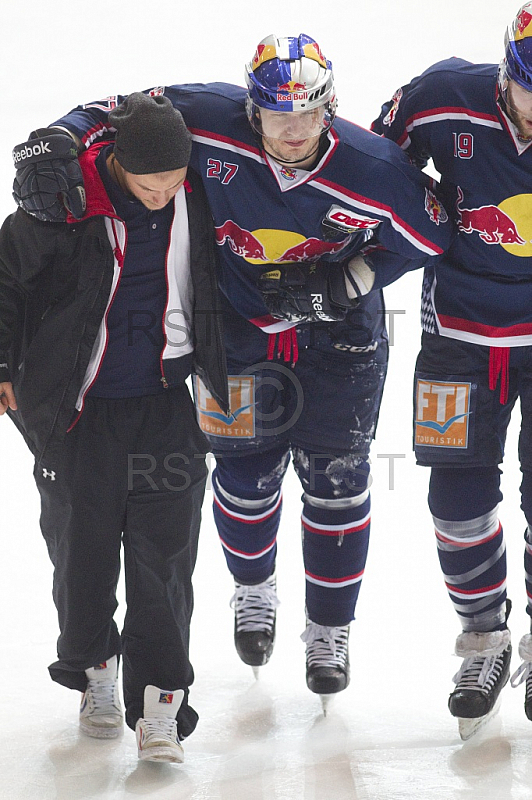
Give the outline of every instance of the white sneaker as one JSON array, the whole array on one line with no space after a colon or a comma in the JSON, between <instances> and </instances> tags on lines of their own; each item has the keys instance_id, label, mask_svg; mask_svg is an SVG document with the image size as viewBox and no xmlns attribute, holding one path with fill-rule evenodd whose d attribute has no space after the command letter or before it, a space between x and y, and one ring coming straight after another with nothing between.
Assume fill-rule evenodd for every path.
<instances>
[{"instance_id":1,"label":"white sneaker","mask_svg":"<svg viewBox=\"0 0 532 800\"><path fill-rule=\"evenodd\" d=\"M117 656L113 656L107 662L85 670L88 680L88 684L82 699L80 709L80 728L86 734L94 738L116 738L122 730L123 722L123 715L118 692L117 676L118 670L118 661Z\"/></svg>"},{"instance_id":2,"label":"white sneaker","mask_svg":"<svg viewBox=\"0 0 532 800\"><path fill-rule=\"evenodd\" d=\"M184 697L184 691L180 689L172 691L164 691L152 685L147 685L144 692L144 717L137 720L135 729L138 748L138 757L142 760L184 763L184 751L178 736L176 716Z\"/></svg>"}]
</instances>

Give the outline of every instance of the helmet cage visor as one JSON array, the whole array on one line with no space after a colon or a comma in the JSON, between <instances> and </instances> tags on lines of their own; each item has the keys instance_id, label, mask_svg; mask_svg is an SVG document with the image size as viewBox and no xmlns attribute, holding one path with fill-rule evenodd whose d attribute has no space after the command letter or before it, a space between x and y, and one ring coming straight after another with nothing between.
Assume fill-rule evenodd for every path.
<instances>
[{"instance_id":1,"label":"helmet cage visor","mask_svg":"<svg viewBox=\"0 0 532 800\"><path fill-rule=\"evenodd\" d=\"M309 110L295 111L281 111L261 107L248 97L247 108L248 118L252 127L257 134L262 137L287 141L299 141L319 136L329 130L332 125L335 116L336 104L329 101L319 106Z\"/></svg>"}]
</instances>

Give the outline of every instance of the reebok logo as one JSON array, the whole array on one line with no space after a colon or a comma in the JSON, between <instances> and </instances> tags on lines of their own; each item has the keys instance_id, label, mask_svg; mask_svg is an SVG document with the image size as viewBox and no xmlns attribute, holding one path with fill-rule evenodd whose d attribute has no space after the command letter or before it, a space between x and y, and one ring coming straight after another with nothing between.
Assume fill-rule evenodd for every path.
<instances>
[{"instance_id":1,"label":"reebok logo","mask_svg":"<svg viewBox=\"0 0 532 800\"><path fill-rule=\"evenodd\" d=\"M20 162L32 157L47 154L52 154L49 146L49 142L43 142L42 140L36 144L31 146L25 145L18 149L14 149L12 153L15 166Z\"/></svg>"},{"instance_id":2,"label":"reebok logo","mask_svg":"<svg viewBox=\"0 0 532 800\"><path fill-rule=\"evenodd\" d=\"M317 316L325 321L329 320L328 314L323 313L323 295L320 293L311 293L311 301L314 312L315 311Z\"/></svg>"}]
</instances>

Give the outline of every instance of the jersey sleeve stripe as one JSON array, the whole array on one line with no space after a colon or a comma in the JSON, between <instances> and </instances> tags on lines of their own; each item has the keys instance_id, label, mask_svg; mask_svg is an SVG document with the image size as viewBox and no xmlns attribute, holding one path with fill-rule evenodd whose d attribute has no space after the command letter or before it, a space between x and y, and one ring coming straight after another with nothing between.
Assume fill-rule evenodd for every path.
<instances>
[{"instance_id":1,"label":"jersey sleeve stripe","mask_svg":"<svg viewBox=\"0 0 532 800\"><path fill-rule=\"evenodd\" d=\"M351 205L367 214L377 214L390 220L391 225L409 242L419 250L429 255L440 255L444 252L442 248L430 241L400 218L392 208L376 201L358 194L322 178L317 178L310 183L316 187L336 198Z\"/></svg>"}]
</instances>

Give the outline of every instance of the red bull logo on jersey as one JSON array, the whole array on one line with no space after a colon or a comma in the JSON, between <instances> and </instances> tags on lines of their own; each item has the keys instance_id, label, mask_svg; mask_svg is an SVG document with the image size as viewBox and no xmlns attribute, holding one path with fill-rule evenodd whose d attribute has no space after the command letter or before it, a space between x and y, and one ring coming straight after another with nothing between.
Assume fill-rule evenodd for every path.
<instances>
[{"instance_id":1,"label":"red bull logo on jersey","mask_svg":"<svg viewBox=\"0 0 532 800\"><path fill-rule=\"evenodd\" d=\"M431 221L438 225L441 223L446 223L448 220L447 212L434 193L426 188L425 191L425 209Z\"/></svg>"},{"instance_id":2,"label":"red bull logo on jersey","mask_svg":"<svg viewBox=\"0 0 532 800\"><path fill-rule=\"evenodd\" d=\"M457 215L457 222L459 230L468 234L477 232L481 240L488 244L524 245L527 241L519 235L515 221L504 211L496 205L487 205L469 209L460 206L464 198L462 189L458 186L457 190L458 198L456 203Z\"/></svg>"},{"instance_id":3,"label":"red bull logo on jersey","mask_svg":"<svg viewBox=\"0 0 532 800\"><path fill-rule=\"evenodd\" d=\"M304 262L315 261L325 254L331 254L339 251L346 245L347 240L336 243L331 243L315 238L309 238L285 251L279 258L275 259L276 262Z\"/></svg>"},{"instance_id":4,"label":"red bull logo on jersey","mask_svg":"<svg viewBox=\"0 0 532 800\"><path fill-rule=\"evenodd\" d=\"M153 97L160 96L164 95L165 88L160 86L159 87L155 87L151 89L148 93L149 96Z\"/></svg>"},{"instance_id":5,"label":"red bull logo on jersey","mask_svg":"<svg viewBox=\"0 0 532 800\"><path fill-rule=\"evenodd\" d=\"M315 261L327 254L334 254L342 250L352 239L348 236L340 242L328 242L314 237L306 238L302 235L294 232L272 229L263 229L251 231L242 228L232 220L226 220L223 224L215 228L215 234L217 245L222 246L227 243L232 252L253 264L274 263L286 263L308 261Z\"/></svg>"},{"instance_id":6,"label":"red bull logo on jersey","mask_svg":"<svg viewBox=\"0 0 532 800\"><path fill-rule=\"evenodd\" d=\"M230 400L230 413L226 416L201 379L196 374L193 386L198 424L203 432L211 436L218 436L236 438L253 438L255 434L255 377L250 375L230 376L228 381Z\"/></svg>"},{"instance_id":7,"label":"red bull logo on jersey","mask_svg":"<svg viewBox=\"0 0 532 800\"><path fill-rule=\"evenodd\" d=\"M396 117L399 105L400 102L403 96L403 91L400 87L394 94L392 98L392 105L386 116L383 119L383 124L387 126L391 126Z\"/></svg>"},{"instance_id":8,"label":"red bull logo on jersey","mask_svg":"<svg viewBox=\"0 0 532 800\"><path fill-rule=\"evenodd\" d=\"M471 388L471 383L464 383L440 381L429 381L418 378L416 387L415 404L415 446L424 446L466 449L468 445Z\"/></svg>"},{"instance_id":9,"label":"red bull logo on jersey","mask_svg":"<svg viewBox=\"0 0 532 800\"><path fill-rule=\"evenodd\" d=\"M231 220L227 220L223 225L216 227L215 232L216 240L217 244L221 246L227 242L230 248L235 254L247 259L257 259L260 261L268 261L262 244L259 239L255 237L253 233L242 228L238 224Z\"/></svg>"}]
</instances>

